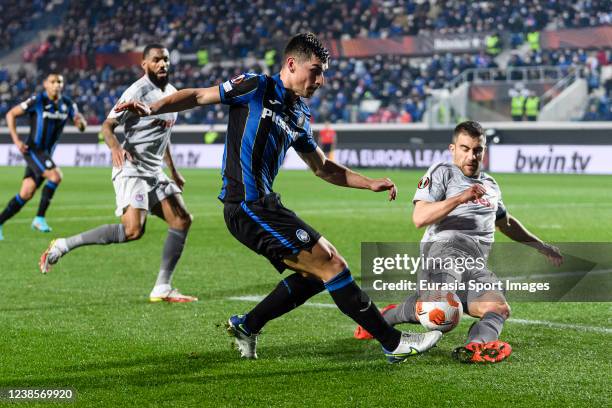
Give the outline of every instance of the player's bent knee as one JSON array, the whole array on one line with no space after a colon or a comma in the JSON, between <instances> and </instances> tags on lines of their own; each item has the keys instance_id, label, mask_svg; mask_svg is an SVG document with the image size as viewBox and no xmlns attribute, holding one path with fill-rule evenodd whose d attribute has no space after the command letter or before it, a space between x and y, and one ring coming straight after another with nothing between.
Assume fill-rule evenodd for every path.
<instances>
[{"instance_id":1,"label":"player's bent knee","mask_svg":"<svg viewBox=\"0 0 612 408\"><path fill-rule=\"evenodd\" d=\"M341 272L348 267L346 262L338 253L332 252L330 257L324 264L322 268L322 274L321 278L325 281L330 280Z\"/></svg>"},{"instance_id":2,"label":"player's bent knee","mask_svg":"<svg viewBox=\"0 0 612 408\"><path fill-rule=\"evenodd\" d=\"M483 315L489 312L493 312L498 314L502 316L507 320L510 316L510 308L508 304L506 303L498 303L493 305L492 305L486 310L482 313L482 317Z\"/></svg>"},{"instance_id":3,"label":"player's bent knee","mask_svg":"<svg viewBox=\"0 0 612 408\"><path fill-rule=\"evenodd\" d=\"M61 172L57 170L54 170L50 171L47 177L48 180L56 184L60 184L62 181L63 177Z\"/></svg>"},{"instance_id":4,"label":"player's bent knee","mask_svg":"<svg viewBox=\"0 0 612 408\"><path fill-rule=\"evenodd\" d=\"M190 214L186 214L178 217L174 219L169 222L169 227L177 230L184 231L188 231L191 226L192 222L192 218Z\"/></svg>"},{"instance_id":5,"label":"player's bent knee","mask_svg":"<svg viewBox=\"0 0 612 408\"><path fill-rule=\"evenodd\" d=\"M48 179L51 181L56 184L60 184L62 182L63 178L61 174L62 173L53 173L53 175Z\"/></svg>"},{"instance_id":6,"label":"player's bent knee","mask_svg":"<svg viewBox=\"0 0 612 408\"><path fill-rule=\"evenodd\" d=\"M35 189L34 191L26 190L21 190L19 194L20 198L24 200L25 201L27 201L31 200L34 195Z\"/></svg>"},{"instance_id":7,"label":"player's bent knee","mask_svg":"<svg viewBox=\"0 0 612 408\"><path fill-rule=\"evenodd\" d=\"M193 218L191 214L187 213L186 215L180 218L179 223L180 228L179 229L183 230L187 230L191 227Z\"/></svg>"},{"instance_id":8,"label":"player's bent knee","mask_svg":"<svg viewBox=\"0 0 612 408\"><path fill-rule=\"evenodd\" d=\"M489 312L493 312L498 314L502 316L507 320L510 316L510 306L505 302L476 302L469 305L469 311L471 316L480 318Z\"/></svg>"},{"instance_id":9,"label":"player's bent knee","mask_svg":"<svg viewBox=\"0 0 612 408\"><path fill-rule=\"evenodd\" d=\"M504 305L501 305L499 310L497 313L503 316L504 316L505 319L508 319L511 315L511 310L510 306L506 303L502 304Z\"/></svg>"},{"instance_id":10,"label":"player's bent knee","mask_svg":"<svg viewBox=\"0 0 612 408\"><path fill-rule=\"evenodd\" d=\"M333 269L340 272L345 269L349 267L346 261L337 253L333 253L332 259L330 261L333 267Z\"/></svg>"},{"instance_id":11,"label":"player's bent knee","mask_svg":"<svg viewBox=\"0 0 612 408\"><path fill-rule=\"evenodd\" d=\"M132 241L140 239L144 233L144 229L139 226L126 226L125 228L125 232L126 240L128 241Z\"/></svg>"}]
</instances>

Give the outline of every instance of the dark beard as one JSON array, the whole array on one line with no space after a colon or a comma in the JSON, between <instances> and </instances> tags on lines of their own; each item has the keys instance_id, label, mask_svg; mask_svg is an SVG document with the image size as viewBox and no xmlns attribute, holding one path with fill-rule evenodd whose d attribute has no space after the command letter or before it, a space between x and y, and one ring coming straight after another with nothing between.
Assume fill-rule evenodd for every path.
<instances>
[{"instance_id":1,"label":"dark beard","mask_svg":"<svg viewBox=\"0 0 612 408\"><path fill-rule=\"evenodd\" d=\"M167 74L165 78L159 78L153 73L149 73L148 76L151 81L152 82L159 88L163 90L164 90L169 81L169 77Z\"/></svg>"}]
</instances>

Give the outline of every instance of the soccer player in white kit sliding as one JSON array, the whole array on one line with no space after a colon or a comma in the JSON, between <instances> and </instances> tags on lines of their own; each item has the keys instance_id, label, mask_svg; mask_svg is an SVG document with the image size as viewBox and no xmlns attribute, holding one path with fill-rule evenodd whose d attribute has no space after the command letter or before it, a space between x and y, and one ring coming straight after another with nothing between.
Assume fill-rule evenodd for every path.
<instances>
[{"instance_id":1,"label":"soccer player in white kit sliding","mask_svg":"<svg viewBox=\"0 0 612 408\"><path fill-rule=\"evenodd\" d=\"M181 193L185 181L174 166L170 150L170 134L178 114L171 113L142 117L126 112L116 113L114 106L101 128L104 138L111 151L113 165L112 178L116 196L116 215L122 218L120 224L104 225L77 235L52 241L49 247L41 256L39 264L42 273L47 273L53 264L70 251L85 245L122 243L139 239L144 233L148 211L167 221L169 228L162 254L162 260L157 280L150 294L150 302L196 302L196 297L184 295L171 286L172 275L181 256L192 219L184 204ZM158 43L145 46L142 64L145 74L125 91L117 103L133 100L151 103L175 92L175 88L169 83L169 54L167 49ZM122 146L114 133L115 127L124 125L125 140ZM172 174L172 180L162 171L163 160Z\"/></svg>"},{"instance_id":2,"label":"soccer player in white kit sliding","mask_svg":"<svg viewBox=\"0 0 612 408\"><path fill-rule=\"evenodd\" d=\"M503 203L500 188L492 177L481 171L486 144L484 130L478 122L466 121L457 125L449 148L453 156L453 163L435 163L420 181L413 200L414 205L413 222L417 228L428 227L421 241L421 253L427 258L436 259L481 258L487 260L493 242L496 227L512 240L531 246L545 256L557 267L564 259L557 248L542 241L508 213ZM469 315L480 319L469 328L467 345L456 348L452 355L462 362L483 363L495 363L503 360L511 354L512 350L509 344L499 340L504 322L510 315L510 308L501 290L468 290L457 293ZM420 272L419 279L439 284L472 281L485 284L493 284L500 281L489 269L472 268L461 273L453 268L433 267ZM416 293L398 305L390 305L382 310L383 316L390 325L405 323L419 323L416 311L417 300L427 298L427 293ZM372 337L360 326L355 330L355 338L367 339Z\"/></svg>"}]
</instances>

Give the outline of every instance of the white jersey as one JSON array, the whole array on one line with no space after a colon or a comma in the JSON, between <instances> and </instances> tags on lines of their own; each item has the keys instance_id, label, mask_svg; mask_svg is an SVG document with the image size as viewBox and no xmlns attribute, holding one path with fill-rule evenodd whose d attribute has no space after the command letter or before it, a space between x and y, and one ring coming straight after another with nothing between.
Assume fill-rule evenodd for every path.
<instances>
[{"instance_id":1,"label":"white jersey","mask_svg":"<svg viewBox=\"0 0 612 408\"><path fill-rule=\"evenodd\" d=\"M475 184L481 184L487 191L482 198L458 206L439 222L428 226L421 242L429 242L447 239L451 231L467 235L479 242L485 244L492 244L494 240L495 224L496 220L502 218L506 215L506 210L502 200L501 191L494 178L483 172L476 178L471 178L464 175L460 168L451 163L440 163L432 165L420 181L412 202L420 201L437 202L458 195Z\"/></svg>"},{"instance_id":2,"label":"white jersey","mask_svg":"<svg viewBox=\"0 0 612 408\"><path fill-rule=\"evenodd\" d=\"M133 161L126 160L122 169L113 168L113 179L120 174L129 177L135 176L157 178L162 171L162 165L165 152L170 142L171 130L177 118L178 113L170 113L141 117L127 111L116 113L113 108L107 117L116 119L124 126L125 140L122 147L132 156ZM149 80L146 74L135 82L123 93L115 106L120 103L137 100L149 105L168 95L175 93L176 89L168 83L163 91Z\"/></svg>"}]
</instances>

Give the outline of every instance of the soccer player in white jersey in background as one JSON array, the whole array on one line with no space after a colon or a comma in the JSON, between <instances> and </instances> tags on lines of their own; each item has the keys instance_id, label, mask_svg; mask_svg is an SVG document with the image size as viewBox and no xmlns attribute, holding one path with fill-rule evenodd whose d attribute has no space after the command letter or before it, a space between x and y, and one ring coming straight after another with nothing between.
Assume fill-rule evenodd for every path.
<instances>
[{"instance_id":1,"label":"soccer player in white jersey in background","mask_svg":"<svg viewBox=\"0 0 612 408\"><path fill-rule=\"evenodd\" d=\"M47 273L60 258L76 248L87 245L103 245L137 240L144 234L146 218L149 211L166 221L169 227L162 254L162 260L157 280L150 294L150 302L196 302L196 297L184 295L171 286L172 276L183 250L192 219L184 204L181 193L185 180L174 166L170 150L170 134L177 117L176 112L143 117L127 112L116 113L114 107L102 126L102 132L112 155L112 178L116 196L116 215L121 217L121 224L104 225L73 236L54 240L41 256L39 265L42 273ZM142 66L145 74L125 91L117 103L134 100L149 104L177 91L169 82L169 51L161 44L150 44L144 48ZM124 125L125 141L121 145L113 132L120 125ZM172 181L162 170L163 160L172 174Z\"/></svg>"},{"instance_id":2,"label":"soccer player in white jersey in background","mask_svg":"<svg viewBox=\"0 0 612 408\"><path fill-rule=\"evenodd\" d=\"M453 163L438 163L431 166L419 183L413 201L414 205L413 222L417 228L427 227L421 242L421 252L426 258L437 259L481 258L487 261L493 241L496 227L512 240L526 244L537 250L556 266L560 265L564 259L557 248L544 242L528 230L514 217L508 213L503 203L500 189L494 178L482 171L486 142L484 130L478 122L466 121L457 125L449 148L453 157ZM495 363L503 360L511 354L512 350L509 344L499 340L505 320L510 317L510 308L502 291L494 290L473 291L468 290L457 293L469 315L480 319L470 327L466 345L456 348L452 356L463 362L484 363ZM449 283L474 281L480 283L495 283L500 281L493 272L487 269L469 268L462 272L452 268L435 267L421 270L419 279L435 283ZM390 305L382 310L383 316L390 325L405 323L419 323L416 311L417 300L426 300L427 294L417 292L398 305ZM355 337L359 339L373 338L360 325L355 332Z\"/></svg>"}]
</instances>

